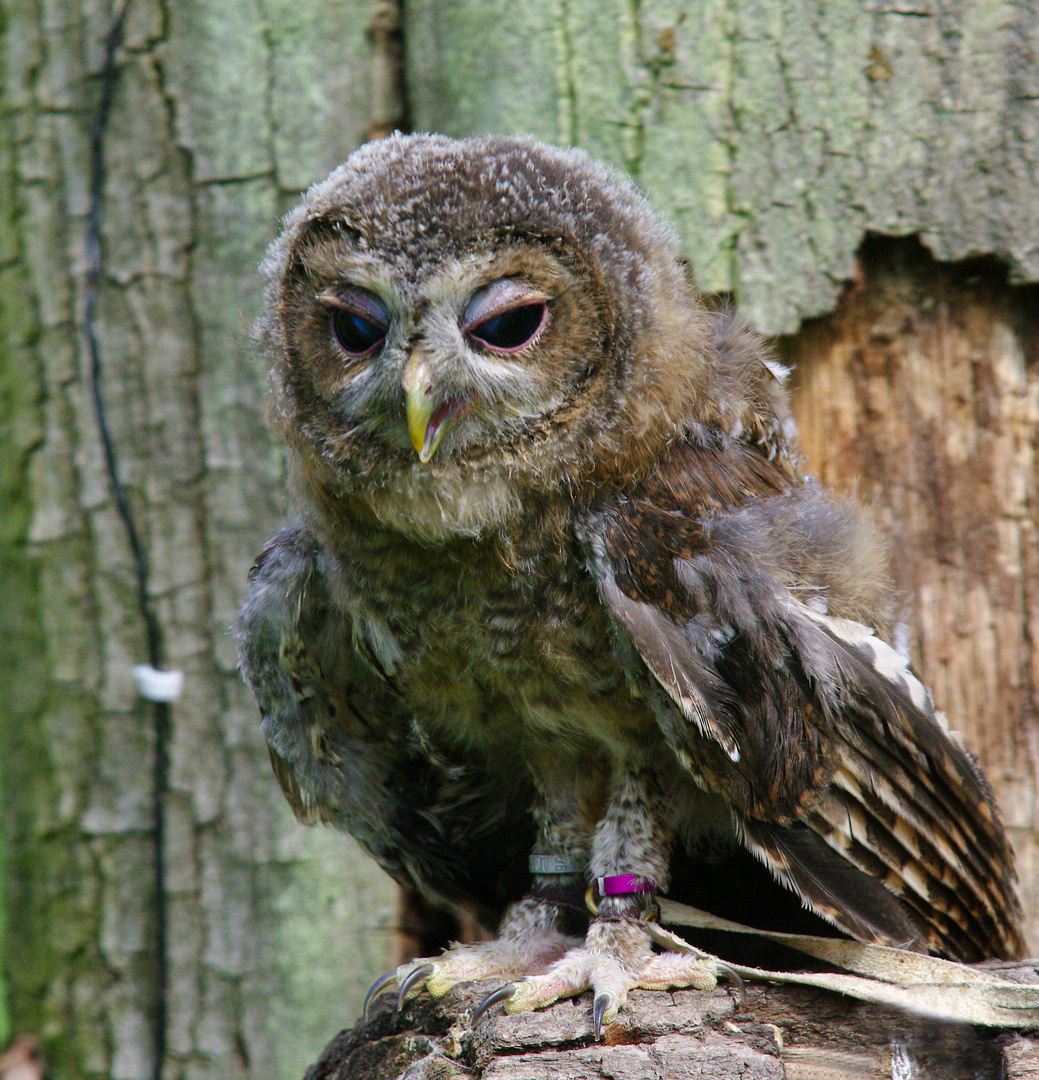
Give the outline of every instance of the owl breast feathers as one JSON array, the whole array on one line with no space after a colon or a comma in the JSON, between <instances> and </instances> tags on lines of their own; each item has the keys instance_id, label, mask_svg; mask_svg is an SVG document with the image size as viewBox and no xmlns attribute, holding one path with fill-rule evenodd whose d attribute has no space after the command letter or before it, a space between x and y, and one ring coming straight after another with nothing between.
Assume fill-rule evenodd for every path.
<instances>
[{"instance_id":1,"label":"owl breast feathers","mask_svg":"<svg viewBox=\"0 0 1039 1080\"><path fill-rule=\"evenodd\" d=\"M628 932L658 893L686 899L701 867L736 866L711 886L725 913L762 873L843 934L970 960L1022 953L1012 856L986 783L904 661L885 641L890 604L882 545L860 509L827 493L801 472L780 367L733 314L707 308L676 258L674 238L629 182L583 155L516 138L395 137L365 146L304 197L263 263L269 284L259 333L270 362L270 421L287 446L298 517L275 536L255 567L237 630L243 672L256 693L278 780L299 815L349 830L395 876L502 922L499 973L559 996L593 988L597 1023L664 959ZM569 899L595 880L606 893L581 945L568 938L519 971L503 943L556 940L568 924Z\"/></svg>"}]
</instances>

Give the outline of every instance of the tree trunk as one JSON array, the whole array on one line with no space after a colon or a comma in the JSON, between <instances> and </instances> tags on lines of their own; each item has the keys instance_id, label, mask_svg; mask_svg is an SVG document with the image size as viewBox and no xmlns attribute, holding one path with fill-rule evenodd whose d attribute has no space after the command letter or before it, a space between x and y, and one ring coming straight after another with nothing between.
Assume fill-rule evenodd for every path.
<instances>
[{"instance_id":1,"label":"tree trunk","mask_svg":"<svg viewBox=\"0 0 1039 1080\"><path fill-rule=\"evenodd\" d=\"M553 142L574 143L628 171L677 228L684 251L704 291L733 293L750 320L766 334L795 333L802 319L827 313L854 272L856 253L866 233L918 234L942 261L991 252L1005 261L1015 282L1039 280L1039 3L1035 0L905 0L884 3L855 0L663 0L639 4L623 0L591 0L505 5L491 12L482 0L412 0L406 6L406 63L414 128L461 136L475 132L526 132Z\"/></svg>"},{"instance_id":2,"label":"tree trunk","mask_svg":"<svg viewBox=\"0 0 1039 1080\"><path fill-rule=\"evenodd\" d=\"M1039 942L1039 849L1036 842L1036 794L1039 771L1039 329L1039 287L1009 286L1004 268L991 259L940 265L915 241L873 240L862 250L859 273L832 316L807 324L799 335L781 342L781 356L796 365L794 407L807 460L823 482L871 504L891 541L895 579L902 598L907 642L918 671L969 747L982 758L1016 851L1028 939L1034 952Z\"/></svg>"},{"instance_id":3,"label":"tree trunk","mask_svg":"<svg viewBox=\"0 0 1039 1080\"><path fill-rule=\"evenodd\" d=\"M263 14L250 2L131 3L104 147L102 262L96 327L103 361L102 394L123 482L151 569L149 595L164 642L165 664L185 674L184 693L170 708L163 873L167 949L158 958L152 770L156 747L152 708L137 695L130 668L148 659L127 535L113 502L91 398L85 319L91 128L97 118L109 15L102 5L4 0L4 110L0 139L3 467L3 781L7 837L8 969L15 1029L42 1034L55 1076L153 1077L158 995L165 994L165 1077L297 1076L386 963L393 918L391 883L342 837L297 828L271 777L254 703L238 678L230 630L251 560L283 512L281 463L264 429L264 374L250 355L248 335L260 294L255 268L286 204L363 140L367 117L366 3L267 4Z\"/></svg>"}]
</instances>

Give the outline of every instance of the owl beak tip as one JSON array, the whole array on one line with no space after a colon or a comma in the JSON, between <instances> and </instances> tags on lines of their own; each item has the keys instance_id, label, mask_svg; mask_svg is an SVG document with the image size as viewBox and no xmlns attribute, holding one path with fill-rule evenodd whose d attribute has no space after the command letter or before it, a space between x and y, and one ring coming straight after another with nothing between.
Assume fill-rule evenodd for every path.
<instances>
[{"instance_id":1,"label":"owl beak tip","mask_svg":"<svg viewBox=\"0 0 1039 1080\"><path fill-rule=\"evenodd\" d=\"M432 456L436 447L434 441L429 438L430 433L429 428L432 411L425 403L415 404L409 397L406 407L406 415L409 434L412 445L420 460L425 464Z\"/></svg>"},{"instance_id":2,"label":"owl beak tip","mask_svg":"<svg viewBox=\"0 0 1039 1080\"><path fill-rule=\"evenodd\" d=\"M431 460L449 427L461 415L465 408L465 402L455 400L451 400L433 410L426 405L414 411L408 408L408 424L411 441L421 463L426 464Z\"/></svg>"},{"instance_id":3,"label":"owl beak tip","mask_svg":"<svg viewBox=\"0 0 1039 1080\"><path fill-rule=\"evenodd\" d=\"M423 395L420 400L414 400L414 395L409 394L406 406L407 424L411 443L421 463L426 465L433 456L442 439L451 416L447 415L442 416L438 415L441 411L432 409L428 396Z\"/></svg>"},{"instance_id":4,"label":"owl beak tip","mask_svg":"<svg viewBox=\"0 0 1039 1080\"><path fill-rule=\"evenodd\" d=\"M420 353L415 352L411 356L403 377L403 386L405 393L405 411L410 440L421 462L427 463L436 449L436 440L429 436L437 434L430 431L434 408L432 390L432 373L428 363Z\"/></svg>"},{"instance_id":5,"label":"owl beak tip","mask_svg":"<svg viewBox=\"0 0 1039 1080\"><path fill-rule=\"evenodd\" d=\"M420 462L424 465L431 460L447 430L464 410L467 403L463 400L454 399L438 404L432 391L432 372L427 361L419 354L413 354L405 372L403 383L405 394L405 413L410 440Z\"/></svg>"}]
</instances>

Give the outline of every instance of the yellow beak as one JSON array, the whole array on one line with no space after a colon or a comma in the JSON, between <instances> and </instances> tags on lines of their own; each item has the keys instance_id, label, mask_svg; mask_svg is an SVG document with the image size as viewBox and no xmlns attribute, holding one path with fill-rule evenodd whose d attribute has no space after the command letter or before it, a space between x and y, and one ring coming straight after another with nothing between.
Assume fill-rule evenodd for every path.
<instances>
[{"instance_id":1,"label":"yellow beak","mask_svg":"<svg viewBox=\"0 0 1039 1080\"><path fill-rule=\"evenodd\" d=\"M410 355L402 380L405 397L406 418L411 442L422 463L427 463L432 457L444 435L449 420L455 413L449 409L447 413L437 408L433 388L433 374L430 364L422 352L416 349Z\"/></svg>"}]
</instances>

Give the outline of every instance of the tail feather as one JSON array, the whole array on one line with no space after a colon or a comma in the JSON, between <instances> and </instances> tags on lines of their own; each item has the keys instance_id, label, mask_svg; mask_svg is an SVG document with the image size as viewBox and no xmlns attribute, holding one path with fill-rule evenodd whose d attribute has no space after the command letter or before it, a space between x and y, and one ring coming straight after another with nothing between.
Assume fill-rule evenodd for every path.
<instances>
[{"instance_id":1,"label":"tail feather","mask_svg":"<svg viewBox=\"0 0 1039 1080\"><path fill-rule=\"evenodd\" d=\"M993 950L991 920L978 917L961 902L961 882L954 881L949 885L935 877L891 836L886 835L871 822L868 839L862 831L864 818L859 808L851 805L844 792L835 792L824 798L807 821L828 844L841 852L847 860L882 883L925 929L927 945L931 951L958 958L979 957L991 954Z\"/></svg>"},{"instance_id":2,"label":"tail feather","mask_svg":"<svg viewBox=\"0 0 1039 1080\"><path fill-rule=\"evenodd\" d=\"M865 628L812 613L811 619L830 639L840 677L839 717L833 722L839 746L839 765L826 792L814 807L811 823L825 840L866 872L878 876L924 924L930 949L961 960L1020 956L1023 950L1012 853L996 814L990 789L968 755L954 742L927 691L898 654Z\"/></svg>"},{"instance_id":3,"label":"tail feather","mask_svg":"<svg viewBox=\"0 0 1039 1080\"><path fill-rule=\"evenodd\" d=\"M782 826L748 819L741 823L744 842L772 871L781 882L799 895L806 906L858 940L922 950L926 949L926 937L921 927L882 882L856 866L811 828L802 825Z\"/></svg>"}]
</instances>

